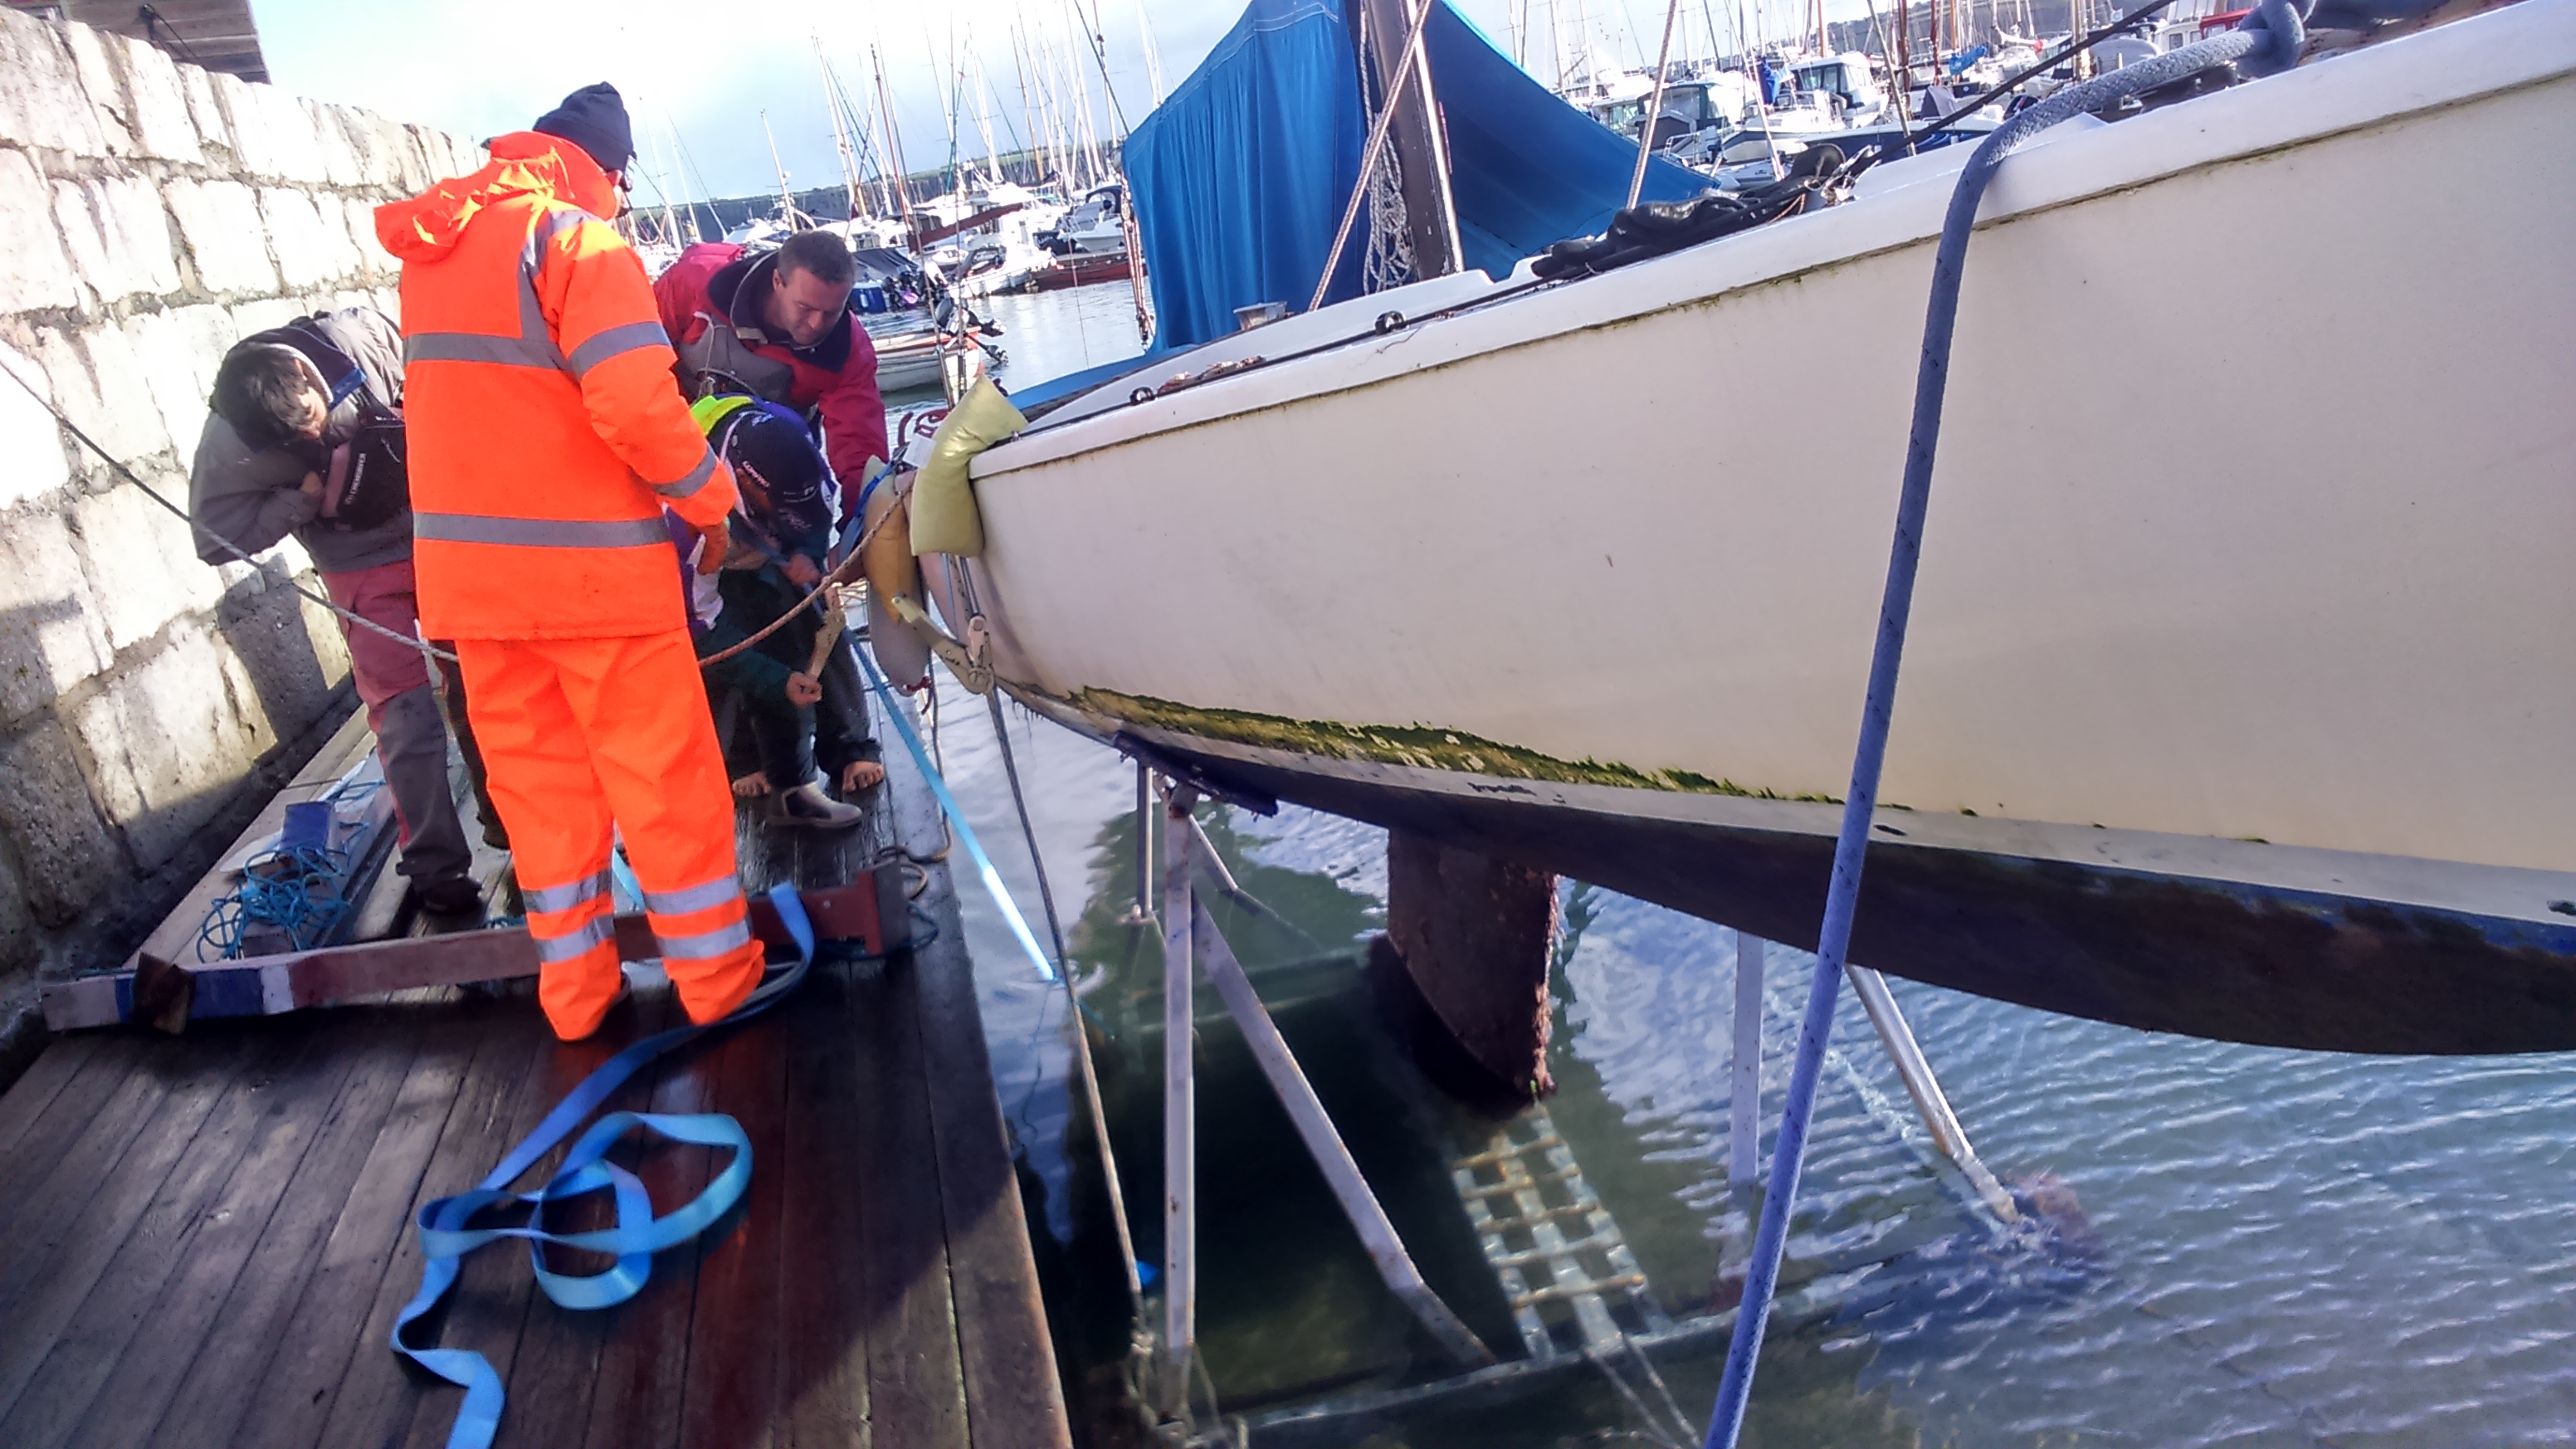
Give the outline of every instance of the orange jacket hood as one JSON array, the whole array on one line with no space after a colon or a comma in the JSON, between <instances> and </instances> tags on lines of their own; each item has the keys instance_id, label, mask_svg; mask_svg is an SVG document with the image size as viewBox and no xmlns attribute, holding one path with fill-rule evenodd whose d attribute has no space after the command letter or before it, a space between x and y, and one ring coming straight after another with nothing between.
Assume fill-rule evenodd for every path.
<instances>
[{"instance_id":1,"label":"orange jacket hood","mask_svg":"<svg viewBox=\"0 0 2576 1449\"><path fill-rule=\"evenodd\" d=\"M384 248L400 261L427 263L442 260L452 251L467 224L487 205L524 195L562 201L603 218L612 217L619 206L615 190L600 167L577 145L540 132L522 131L498 137L490 143L491 162L471 175L443 180L417 196L379 206L375 213L377 236Z\"/></svg>"}]
</instances>

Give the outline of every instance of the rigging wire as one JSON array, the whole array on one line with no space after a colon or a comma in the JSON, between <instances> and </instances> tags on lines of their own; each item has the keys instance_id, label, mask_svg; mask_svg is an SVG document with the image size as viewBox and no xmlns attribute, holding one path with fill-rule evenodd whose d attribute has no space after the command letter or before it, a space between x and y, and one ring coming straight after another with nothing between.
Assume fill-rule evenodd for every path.
<instances>
[{"instance_id":1,"label":"rigging wire","mask_svg":"<svg viewBox=\"0 0 2576 1449\"><path fill-rule=\"evenodd\" d=\"M4 372L71 435L154 502L189 524L195 533L215 543L251 567L264 579L276 578L300 596L357 625L447 664L457 662L455 654L437 648L416 635L407 636L362 616L303 586L281 570L275 576L250 552L200 524L187 511L145 483L141 477L69 419L55 403L9 365L0 362L0 372Z\"/></svg>"}]
</instances>

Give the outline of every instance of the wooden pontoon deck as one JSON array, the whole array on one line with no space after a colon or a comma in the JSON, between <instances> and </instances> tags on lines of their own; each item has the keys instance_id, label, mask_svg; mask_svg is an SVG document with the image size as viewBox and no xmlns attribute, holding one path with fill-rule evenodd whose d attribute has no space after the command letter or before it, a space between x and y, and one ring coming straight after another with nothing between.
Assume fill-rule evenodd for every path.
<instances>
[{"instance_id":1,"label":"wooden pontoon deck","mask_svg":"<svg viewBox=\"0 0 2576 1449\"><path fill-rule=\"evenodd\" d=\"M528 993L352 1006L198 1024L177 1040L119 1029L62 1036L0 1100L0 1445L440 1445L463 1394L404 1363L386 1347L392 1320L421 1277L412 1217L421 1202L470 1187L574 1084L626 1042L680 1019L664 989L640 991L594 1043L556 1045ZM524 1253L502 1244L471 1256L438 1324L438 1343L483 1351L510 1384L501 1446L811 1444L1020 1449L1070 1443L1066 1416L947 869L935 866L918 900L937 936L883 961L823 966L775 1012L646 1068L607 1107L734 1114L754 1141L755 1171L745 1202L700 1240L661 1256L636 1299L601 1313L566 1312L537 1292ZM893 839L928 854L945 840L921 782L895 749L876 818L847 837L772 837L746 826L746 884L838 885ZM665 1211L704 1184L714 1153L624 1147Z\"/></svg>"}]
</instances>

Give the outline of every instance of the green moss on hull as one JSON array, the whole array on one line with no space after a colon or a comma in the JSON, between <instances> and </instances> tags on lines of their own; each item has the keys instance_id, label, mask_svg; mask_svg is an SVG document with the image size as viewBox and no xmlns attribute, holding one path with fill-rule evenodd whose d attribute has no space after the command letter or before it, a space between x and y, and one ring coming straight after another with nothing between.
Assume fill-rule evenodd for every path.
<instances>
[{"instance_id":1,"label":"green moss on hull","mask_svg":"<svg viewBox=\"0 0 2576 1449\"><path fill-rule=\"evenodd\" d=\"M1067 702L1089 713L1153 728L1259 748L1330 758L1461 772L1500 778L1839 804L1840 800L1820 795L1783 796L1766 789L1750 789L1684 769L1645 771L1617 762L1568 761L1456 731L1421 726L1355 725L1332 721L1304 721L1243 711L1193 706L1099 689L1084 689Z\"/></svg>"}]
</instances>

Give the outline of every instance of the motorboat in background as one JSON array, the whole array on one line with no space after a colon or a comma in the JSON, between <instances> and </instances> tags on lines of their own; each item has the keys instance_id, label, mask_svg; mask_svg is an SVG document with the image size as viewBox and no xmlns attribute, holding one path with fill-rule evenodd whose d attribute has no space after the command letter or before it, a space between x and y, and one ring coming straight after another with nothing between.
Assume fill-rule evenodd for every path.
<instances>
[{"instance_id":1,"label":"motorboat in background","mask_svg":"<svg viewBox=\"0 0 2576 1449\"><path fill-rule=\"evenodd\" d=\"M1125 193L1124 183L1111 182L1092 188L1069 209L1053 229L1037 232L1035 239L1058 257L1093 256L1125 253L1128 245L1123 213Z\"/></svg>"}]
</instances>

